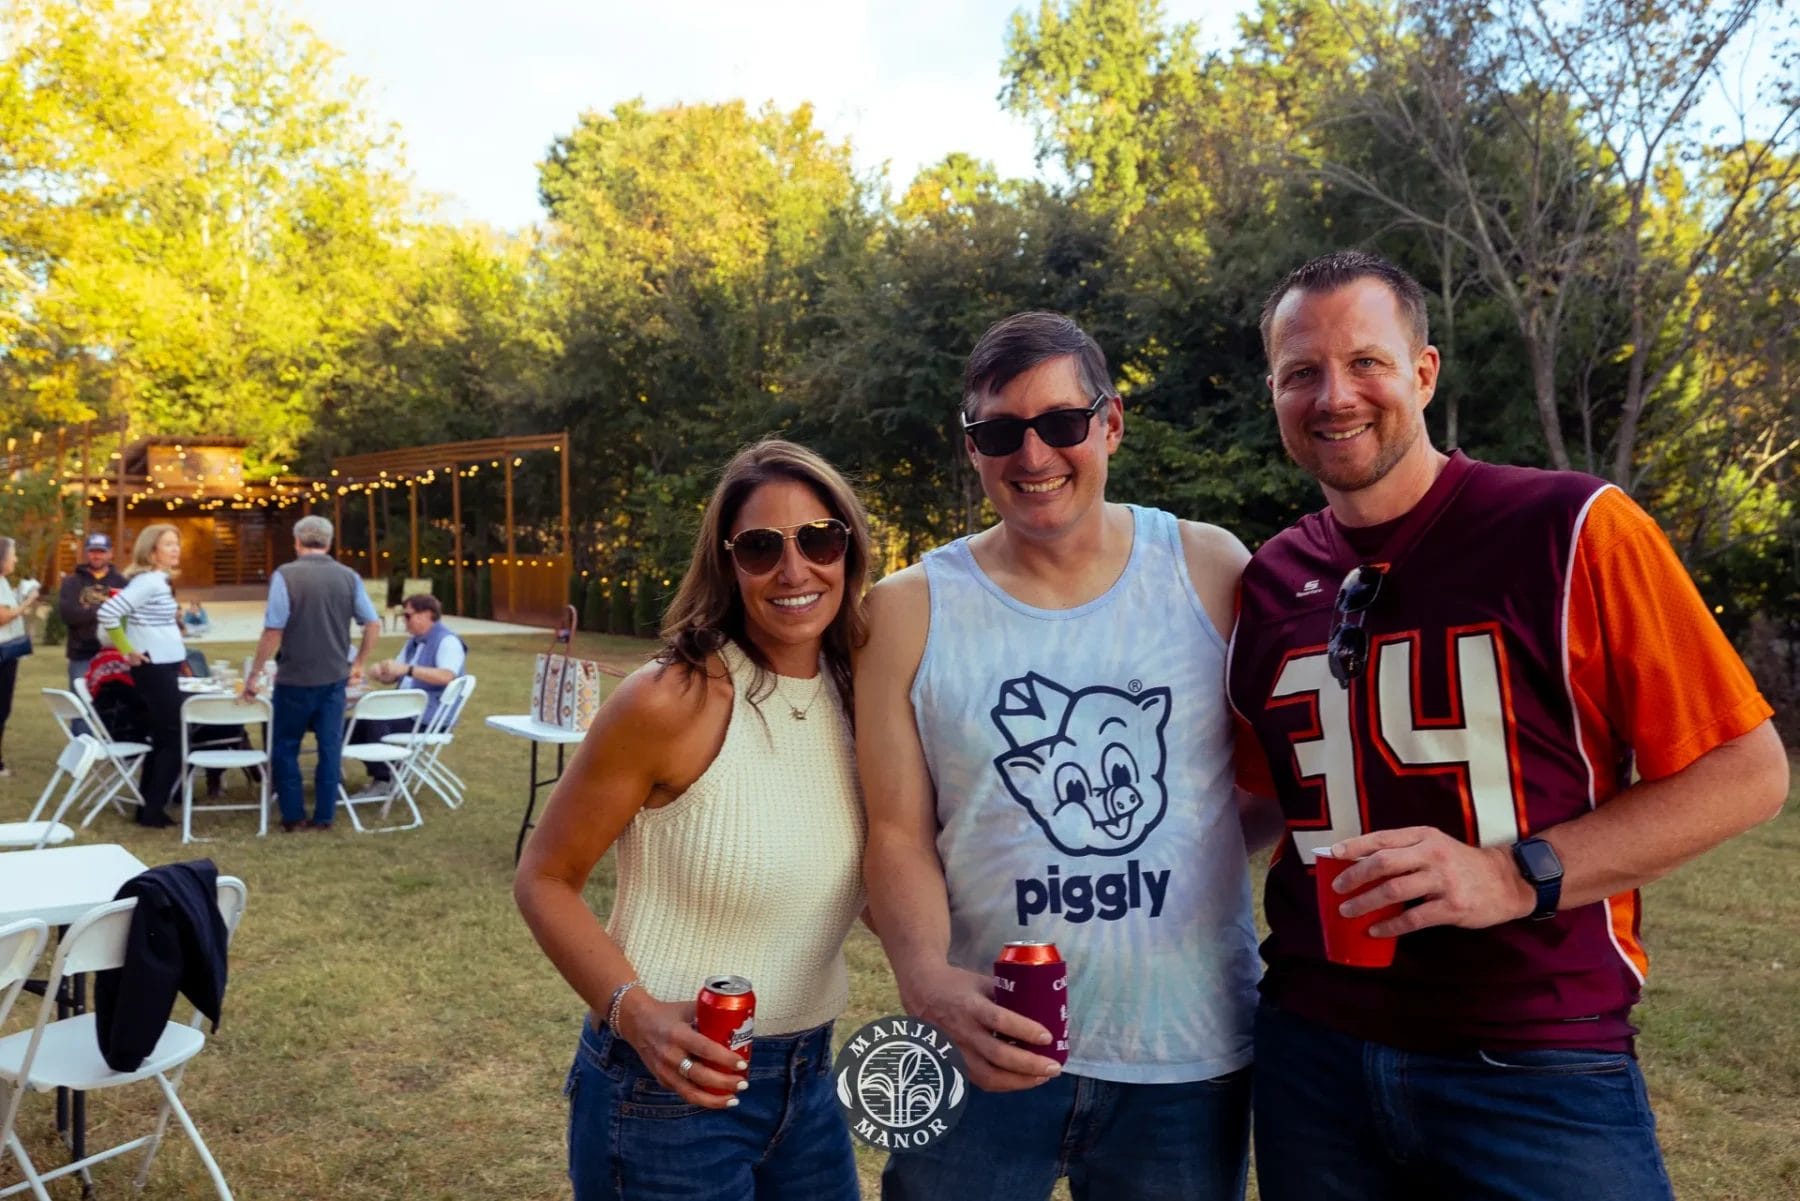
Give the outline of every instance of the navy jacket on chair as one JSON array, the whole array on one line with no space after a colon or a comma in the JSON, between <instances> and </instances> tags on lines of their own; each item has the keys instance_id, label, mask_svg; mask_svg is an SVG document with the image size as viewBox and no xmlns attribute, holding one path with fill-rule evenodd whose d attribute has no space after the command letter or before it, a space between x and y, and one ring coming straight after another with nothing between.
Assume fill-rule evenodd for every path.
<instances>
[{"instance_id":1,"label":"navy jacket on chair","mask_svg":"<svg viewBox=\"0 0 1800 1201\"><path fill-rule=\"evenodd\" d=\"M209 858L151 868L123 884L114 899L136 898L123 966L95 974L96 1031L102 1056L115 1071L135 1071L154 1048L170 1016L178 991L217 1027L227 980L227 931L217 903L217 868Z\"/></svg>"}]
</instances>

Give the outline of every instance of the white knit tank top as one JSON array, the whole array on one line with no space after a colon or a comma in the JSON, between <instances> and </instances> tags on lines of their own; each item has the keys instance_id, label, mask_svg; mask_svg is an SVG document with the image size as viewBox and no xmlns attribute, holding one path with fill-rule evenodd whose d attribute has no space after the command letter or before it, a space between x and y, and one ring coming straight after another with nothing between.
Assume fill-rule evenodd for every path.
<instances>
[{"instance_id":1,"label":"white knit tank top","mask_svg":"<svg viewBox=\"0 0 1800 1201\"><path fill-rule=\"evenodd\" d=\"M729 972L747 977L756 991L756 1033L774 1036L809 1029L838 1017L849 1000L843 941L865 903L861 869L865 823L848 722L823 664L816 680L774 677L778 690L752 704L748 698L754 667L733 643L721 650L734 684L733 708L724 741L712 763L682 795L664 807L641 809L616 841L618 886L608 931L628 957L648 991L663 1001L692 1000L706 976Z\"/></svg>"}]
</instances>

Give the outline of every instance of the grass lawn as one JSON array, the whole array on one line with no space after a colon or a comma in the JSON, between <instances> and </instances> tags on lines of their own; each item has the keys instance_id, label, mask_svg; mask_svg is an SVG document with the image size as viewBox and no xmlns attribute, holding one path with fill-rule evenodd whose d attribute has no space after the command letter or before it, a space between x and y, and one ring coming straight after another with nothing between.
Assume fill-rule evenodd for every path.
<instances>
[{"instance_id":1,"label":"grass lawn","mask_svg":"<svg viewBox=\"0 0 1800 1201\"><path fill-rule=\"evenodd\" d=\"M482 725L487 714L524 711L538 636L475 639L469 664L481 680L450 761L471 785L467 806L453 813L425 798L426 826L404 834L356 836L341 819L333 832L254 837L253 814L201 815L196 825L217 841L184 848L173 831L145 831L108 812L81 839L121 842L150 865L203 855L247 881L250 901L233 952L224 1024L189 1072L182 1092L239 1198L347 1201L565 1197L563 1083L583 1008L532 943L511 902L512 850L523 804L528 747ZM1646 930L1657 963L1642 1007L1643 1057L1679 1196L1760 1201L1800 1195L1800 895L1791 884L1800 847L1800 806L1790 805L1783 817L1650 889ZM24 661L5 747L14 778L0 782L0 821L21 817L46 779L60 741L37 690L65 683L60 653L48 647ZM850 948L854 995L839 1034L898 1008L891 978L875 941L859 929ZM143 1086L96 1095L90 1102L90 1139L117 1141L148 1125L155 1089ZM184 1138L173 1128L143 1196L153 1199L210 1197L210 1185ZM47 1097L27 1098L21 1132L40 1166L57 1164ZM100 1197L125 1197L136 1159L129 1156L96 1169ZM650 644L606 639L603 655L625 664L646 654ZM590 901L605 915L613 883L610 859L597 871ZM875 1196L876 1156L862 1160L866 1195ZM68 1179L50 1187L58 1199L80 1196ZM209 654L247 654L250 647L204 645ZM0 1188L21 1179L11 1162L0 1168Z\"/></svg>"}]
</instances>

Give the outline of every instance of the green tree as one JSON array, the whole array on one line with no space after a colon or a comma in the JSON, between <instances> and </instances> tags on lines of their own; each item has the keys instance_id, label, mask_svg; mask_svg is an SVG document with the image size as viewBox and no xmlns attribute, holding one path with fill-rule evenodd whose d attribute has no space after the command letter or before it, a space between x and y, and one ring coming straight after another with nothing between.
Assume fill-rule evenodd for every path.
<instances>
[{"instance_id":1,"label":"green tree","mask_svg":"<svg viewBox=\"0 0 1800 1201\"><path fill-rule=\"evenodd\" d=\"M541 417L570 429L586 480L578 498L578 524L603 571L660 577L683 566L711 474L740 443L781 428L788 409L788 378L812 334L819 259L832 254L859 220L860 194L845 145L831 143L814 127L810 110L750 112L742 103L652 109L631 101L606 114L589 113L555 141L541 170L540 188L550 219L541 262L560 352Z\"/></svg>"},{"instance_id":2,"label":"green tree","mask_svg":"<svg viewBox=\"0 0 1800 1201\"><path fill-rule=\"evenodd\" d=\"M582 628L592 632L609 633L608 616L608 599L599 578L590 578L585 581L585 592L582 605Z\"/></svg>"},{"instance_id":3,"label":"green tree","mask_svg":"<svg viewBox=\"0 0 1800 1201\"><path fill-rule=\"evenodd\" d=\"M608 595L608 617L606 631L613 634L630 635L635 633L634 612L630 585L626 579L613 579Z\"/></svg>"},{"instance_id":4,"label":"green tree","mask_svg":"<svg viewBox=\"0 0 1800 1201\"><path fill-rule=\"evenodd\" d=\"M0 390L13 402L63 421L126 408L142 432L228 431L252 439L252 470L285 466L311 428L320 393L379 292L408 200L390 167L391 146L361 113L358 85L342 76L329 47L264 4L23 0L0 13L0 259L0 291L11 341L0 361Z\"/></svg>"}]
</instances>

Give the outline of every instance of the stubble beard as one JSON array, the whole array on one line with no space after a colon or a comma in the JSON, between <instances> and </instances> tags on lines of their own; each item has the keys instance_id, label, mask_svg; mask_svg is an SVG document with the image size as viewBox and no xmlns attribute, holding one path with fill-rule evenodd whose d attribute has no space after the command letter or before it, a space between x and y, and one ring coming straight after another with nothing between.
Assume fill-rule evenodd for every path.
<instances>
[{"instance_id":1,"label":"stubble beard","mask_svg":"<svg viewBox=\"0 0 1800 1201\"><path fill-rule=\"evenodd\" d=\"M1302 433L1304 452L1297 452L1295 446L1284 437L1284 446L1291 460L1323 487L1341 493L1355 493L1379 483L1410 453L1422 434L1421 421L1402 422L1386 429L1379 420L1371 432L1379 441L1378 451L1374 461L1365 469L1356 470L1328 468L1312 445L1310 433Z\"/></svg>"}]
</instances>

